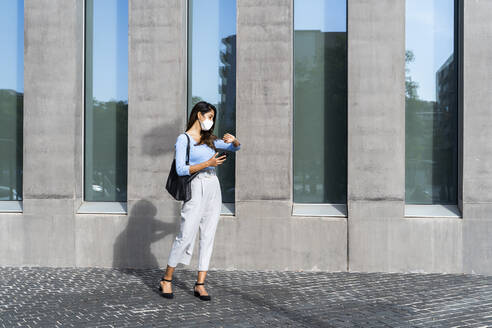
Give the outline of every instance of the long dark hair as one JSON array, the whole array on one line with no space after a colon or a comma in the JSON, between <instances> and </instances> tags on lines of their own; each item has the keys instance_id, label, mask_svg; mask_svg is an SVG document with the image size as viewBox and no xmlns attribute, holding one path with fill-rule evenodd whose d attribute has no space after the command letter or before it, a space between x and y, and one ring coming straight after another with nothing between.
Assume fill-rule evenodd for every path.
<instances>
[{"instance_id":1,"label":"long dark hair","mask_svg":"<svg viewBox=\"0 0 492 328\"><path fill-rule=\"evenodd\" d=\"M214 128L217 115L216 107L209 103L204 101L199 101L201 102L196 103L192 109L187 125L186 131L188 131L192 126L198 118L198 112L204 115L213 109L214 113L213 120L213 124L211 128L207 131L201 130L201 136L200 140L196 145L207 144L211 148L216 151L215 147L214 142L217 138L213 133Z\"/></svg>"}]
</instances>

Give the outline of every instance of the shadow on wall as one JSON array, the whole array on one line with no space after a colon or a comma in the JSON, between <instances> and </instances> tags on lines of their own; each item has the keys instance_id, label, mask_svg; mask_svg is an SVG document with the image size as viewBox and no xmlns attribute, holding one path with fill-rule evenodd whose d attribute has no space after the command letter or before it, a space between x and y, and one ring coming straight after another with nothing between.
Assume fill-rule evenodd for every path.
<instances>
[{"instance_id":1,"label":"shadow on wall","mask_svg":"<svg viewBox=\"0 0 492 328\"><path fill-rule=\"evenodd\" d=\"M130 208L128 223L126 229L117 237L114 245L113 262L113 268L158 268L159 264L155 256L151 251L151 245L167 236L176 234L179 229L181 202L174 201L165 188L167 177L174 155L174 145L179 134L183 132L175 128L181 125L181 120L176 119L172 122L153 128L144 135L139 148L142 152L136 156L158 158L163 158L163 155L167 155L165 161L158 161L152 170L162 172L159 176L157 173L154 182L158 194L154 195L157 199L163 199L167 197L173 207L168 213L172 212L173 222L164 222L158 218L158 210L151 201L144 199L136 201ZM166 264L167 258L160 260Z\"/></svg>"},{"instance_id":2,"label":"shadow on wall","mask_svg":"<svg viewBox=\"0 0 492 328\"><path fill-rule=\"evenodd\" d=\"M157 259L151 250L151 245L169 235L174 235L176 232L179 215L174 215L174 222L164 222L156 218L157 210L155 206L148 200L140 200L135 203L131 210L126 229L119 234L114 244L113 253L113 268L158 268L159 266ZM180 204L176 203L174 213Z\"/></svg>"},{"instance_id":3,"label":"shadow on wall","mask_svg":"<svg viewBox=\"0 0 492 328\"><path fill-rule=\"evenodd\" d=\"M161 167L168 169L173 159L174 153L174 148L178 135L185 132L185 125L180 118L168 123L168 124L153 128L143 136L139 149L141 149L141 156L156 157L161 157L162 155L171 154L169 158L169 163L160 163ZM178 129L175 127L181 127Z\"/></svg>"},{"instance_id":4,"label":"shadow on wall","mask_svg":"<svg viewBox=\"0 0 492 328\"><path fill-rule=\"evenodd\" d=\"M157 187L157 194L153 196L160 200L168 198L172 207L167 213L173 213L169 216L159 218L158 208L149 200L143 199L136 201L129 209L128 225L117 237L113 247L113 260L112 267L124 273L133 275L146 283L151 289L156 286L155 280L159 280L164 271L160 267L165 268L174 237L179 232L181 202L174 201L165 188L165 183L174 155L174 145L179 134L185 131L182 121L178 119L150 130L142 138L139 146L140 152L137 156L159 159L153 168L153 172L159 172L163 174L156 174L153 182ZM152 244L163 239L168 235L173 236L162 248L167 252L159 252L159 256L164 256L158 260L152 251ZM159 272L149 276L148 268L154 268ZM167 218L172 218L171 222L164 222Z\"/></svg>"},{"instance_id":5,"label":"shadow on wall","mask_svg":"<svg viewBox=\"0 0 492 328\"><path fill-rule=\"evenodd\" d=\"M137 200L130 208L128 223L125 229L117 236L113 250L113 268L160 268L156 257L151 250L151 245L169 235L176 235L179 229L181 202L174 201L165 188L165 183L174 155L174 145L178 136L184 129L176 131L176 127L181 125L180 120L176 120L165 125L157 127L147 132L143 137L140 146L141 152L138 156L161 158L165 155L169 155L164 162L160 161L156 164L155 171L163 171L160 175L156 175L155 183L159 194L153 195L158 199L170 199L169 205L173 207L170 212L173 219L172 222L165 222L158 215L158 210L152 202L146 199ZM164 254L165 258L159 260L165 268L168 254ZM166 248L170 250L172 241Z\"/></svg>"}]
</instances>

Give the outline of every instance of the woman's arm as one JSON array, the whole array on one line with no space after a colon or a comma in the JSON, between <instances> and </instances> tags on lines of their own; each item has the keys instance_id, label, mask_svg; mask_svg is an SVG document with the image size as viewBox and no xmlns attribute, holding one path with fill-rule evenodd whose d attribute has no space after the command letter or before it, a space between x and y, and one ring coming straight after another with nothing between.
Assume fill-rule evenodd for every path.
<instances>
[{"instance_id":1,"label":"woman's arm","mask_svg":"<svg viewBox=\"0 0 492 328\"><path fill-rule=\"evenodd\" d=\"M229 134L226 134L225 137L229 140L233 139L233 141L231 142L225 142L225 141L221 139L217 139L214 141L215 145L216 148L231 151L236 151L240 149L240 144L238 140L233 136Z\"/></svg>"},{"instance_id":2,"label":"woman's arm","mask_svg":"<svg viewBox=\"0 0 492 328\"><path fill-rule=\"evenodd\" d=\"M189 171L192 173L200 170L210 166L214 166L215 167L222 164L226 159L226 156L216 157L219 153L217 151L210 159L199 164L194 165L190 166L190 167Z\"/></svg>"},{"instance_id":3,"label":"woman's arm","mask_svg":"<svg viewBox=\"0 0 492 328\"><path fill-rule=\"evenodd\" d=\"M201 163L195 165L191 165L189 168L190 175L191 174L193 174L195 172L203 169L210 166L209 161L211 160L208 160Z\"/></svg>"},{"instance_id":4,"label":"woman's arm","mask_svg":"<svg viewBox=\"0 0 492 328\"><path fill-rule=\"evenodd\" d=\"M190 165L186 165L186 159L187 143L188 141L186 135L182 134L178 136L175 146L175 157L176 169L177 173L179 176L190 175Z\"/></svg>"}]
</instances>

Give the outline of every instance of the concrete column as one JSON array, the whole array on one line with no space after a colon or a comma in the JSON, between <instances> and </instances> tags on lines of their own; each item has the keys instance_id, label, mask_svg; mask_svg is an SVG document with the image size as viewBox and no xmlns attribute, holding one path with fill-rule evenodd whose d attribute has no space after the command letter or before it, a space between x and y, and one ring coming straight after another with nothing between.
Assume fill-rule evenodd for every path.
<instances>
[{"instance_id":1,"label":"concrete column","mask_svg":"<svg viewBox=\"0 0 492 328\"><path fill-rule=\"evenodd\" d=\"M404 198L404 150L405 140L404 121L405 107L404 42L405 0L385 0L381 1L353 0L349 2L348 19L348 82L348 128L349 132L348 143L348 194L351 205L359 201L368 202L394 202L400 212Z\"/></svg>"},{"instance_id":2,"label":"concrete column","mask_svg":"<svg viewBox=\"0 0 492 328\"><path fill-rule=\"evenodd\" d=\"M492 46L492 2L481 0L466 0L464 4L464 11L463 102L464 107L463 116L463 213L464 227L463 232L464 272L488 274L492 274L492 141L492 113L491 109L492 99Z\"/></svg>"},{"instance_id":3,"label":"concrete column","mask_svg":"<svg viewBox=\"0 0 492 328\"><path fill-rule=\"evenodd\" d=\"M292 194L292 50L292 0L237 0L237 81L236 126L237 136L243 145L236 158L236 212L239 216L242 211L253 215L286 217L290 215Z\"/></svg>"},{"instance_id":4,"label":"concrete column","mask_svg":"<svg viewBox=\"0 0 492 328\"><path fill-rule=\"evenodd\" d=\"M381 229L374 228L383 221L402 217L404 213L405 169L405 131L404 127L405 109L405 77L404 73L405 57L405 0L349 0L348 5L348 205L349 227L349 269L360 270L383 268L387 265L385 245L388 237L387 228Z\"/></svg>"},{"instance_id":5,"label":"concrete column","mask_svg":"<svg viewBox=\"0 0 492 328\"><path fill-rule=\"evenodd\" d=\"M128 197L130 207L134 201L145 199L171 202L172 198L165 189L165 184L174 155L174 146L177 136L185 130L186 118L186 1L176 0L157 0L145 1L129 0L129 101L128 124ZM162 208L167 214L174 213Z\"/></svg>"},{"instance_id":6,"label":"concrete column","mask_svg":"<svg viewBox=\"0 0 492 328\"><path fill-rule=\"evenodd\" d=\"M22 231L23 247L23 264L64 265L73 265L75 261L73 256L74 248L73 218L75 190L74 185L76 165L74 158L76 146L78 142L76 131L76 118L82 109L82 73L80 64L82 60L82 0L25 0L25 12L24 113L23 203L24 212L21 219L24 226Z\"/></svg>"}]
</instances>

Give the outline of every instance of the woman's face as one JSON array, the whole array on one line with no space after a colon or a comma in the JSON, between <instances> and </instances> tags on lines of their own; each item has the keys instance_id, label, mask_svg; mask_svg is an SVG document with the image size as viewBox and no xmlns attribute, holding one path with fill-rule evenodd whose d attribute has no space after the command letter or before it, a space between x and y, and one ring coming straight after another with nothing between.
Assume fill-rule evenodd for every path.
<instances>
[{"instance_id":1,"label":"woman's face","mask_svg":"<svg viewBox=\"0 0 492 328\"><path fill-rule=\"evenodd\" d=\"M213 122L214 112L215 111L211 110L210 111L204 114L204 116L200 111L198 114L200 121L205 121L203 120L209 119Z\"/></svg>"}]
</instances>

